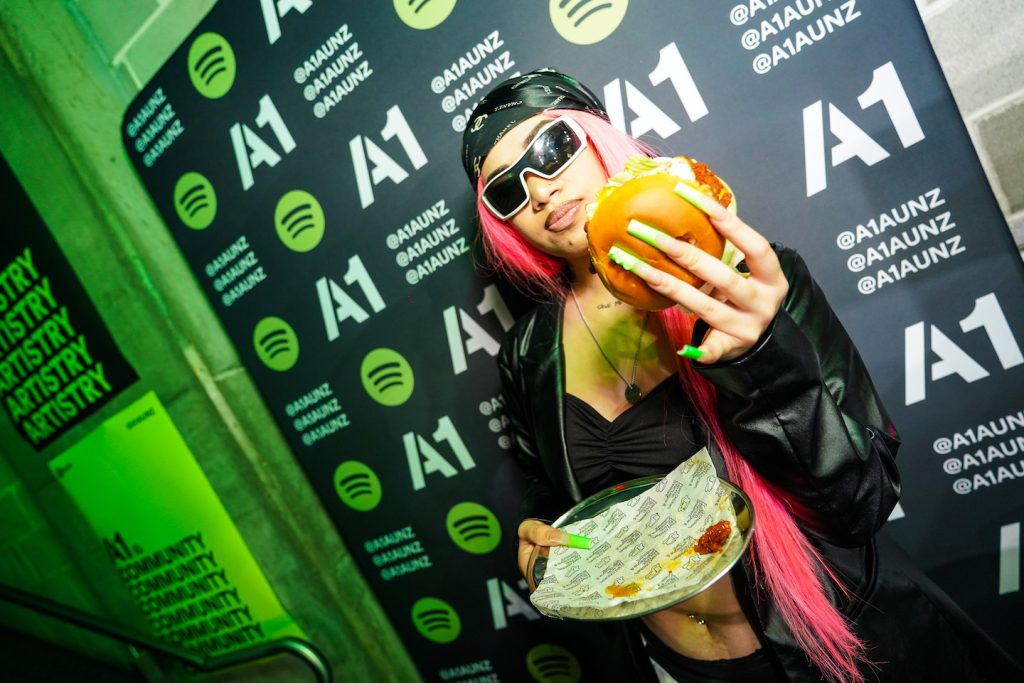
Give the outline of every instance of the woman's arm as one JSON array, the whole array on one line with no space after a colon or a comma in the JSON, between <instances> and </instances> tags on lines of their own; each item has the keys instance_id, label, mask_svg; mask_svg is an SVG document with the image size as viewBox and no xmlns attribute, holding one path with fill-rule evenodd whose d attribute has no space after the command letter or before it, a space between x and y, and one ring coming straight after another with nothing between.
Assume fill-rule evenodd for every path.
<instances>
[{"instance_id":1,"label":"woman's arm","mask_svg":"<svg viewBox=\"0 0 1024 683\"><path fill-rule=\"evenodd\" d=\"M698 371L716 385L723 425L742 455L793 504L793 511L810 532L834 544L852 546L864 543L885 522L900 494L899 476L894 459L900 441L856 349L797 252L777 246L777 253L790 288L774 321L755 346L736 360L710 365L694 364Z\"/></svg>"},{"instance_id":2,"label":"woman's arm","mask_svg":"<svg viewBox=\"0 0 1024 683\"><path fill-rule=\"evenodd\" d=\"M551 522L572 505L563 495L559 495L541 463L537 447L530 424L526 399L529 395L525 376L520 365L521 352L519 331L523 328L517 326L504 339L497 359L505 403L505 414L509 420L514 440L513 453L526 481L526 488L520 510L520 517L516 524L517 530L517 562L521 573L525 575L526 565L535 545L549 546L566 544L570 539L567 534L550 526Z\"/></svg>"},{"instance_id":3,"label":"woman's arm","mask_svg":"<svg viewBox=\"0 0 1024 683\"><path fill-rule=\"evenodd\" d=\"M899 440L855 348L797 253L772 246L752 227L702 195L691 200L708 215L717 230L744 252L749 273L745 278L697 247L657 234L635 236L648 240L684 268L715 287L710 295L644 263L627 265L653 289L698 315L704 329L681 354L694 359L694 367L718 387L718 405L723 424L744 457L784 496L808 532L838 545L861 545L883 524L899 496L899 477L893 460Z\"/></svg>"}]
</instances>

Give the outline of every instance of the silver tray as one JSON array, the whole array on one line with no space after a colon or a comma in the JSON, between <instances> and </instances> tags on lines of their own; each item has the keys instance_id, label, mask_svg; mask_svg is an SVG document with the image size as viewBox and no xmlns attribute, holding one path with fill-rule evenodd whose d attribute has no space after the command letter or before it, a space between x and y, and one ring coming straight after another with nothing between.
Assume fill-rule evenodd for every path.
<instances>
[{"instance_id":1,"label":"silver tray","mask_svg":"<svg viewBox=\"0 0 1024 683\"><path fill-rule=\"evenodd\" d=\"M734 484L719 477L718 482L728 491L736 520L736 528L732 531L740 535L741 543L730 543L713 561L712 570L704 569L707 579L695 587L691 585L686 588L652 597L632 600L604 610L598 605L583 609L567 607L553 616L586 621L609 621L634 618L662 610L694 597L722 578L738 561L749 544L754 526L754 512L748 496ZM605 489L583 500L558 518L551 526L558 528L594 517L614 505L625 502L655 486L663 479L664 475L636 479ZM540 584L545 574L549 547L536 546L528 561L526 574L531 593Z\"/></svg>"}]
</instances>

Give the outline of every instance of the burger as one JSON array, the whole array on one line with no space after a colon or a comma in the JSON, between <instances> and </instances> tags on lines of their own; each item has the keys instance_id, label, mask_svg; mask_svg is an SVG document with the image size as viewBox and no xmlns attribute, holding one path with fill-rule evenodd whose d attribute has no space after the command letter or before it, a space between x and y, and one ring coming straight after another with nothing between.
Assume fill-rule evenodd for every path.
<instances>
[{"instance_id":1,"label":"burger","mask_svg":"<svg viewBox=\"0 0 1024 683\"><path fill-rule=\"evenodd\" d=\"M697 247L734 267L744 257L730 242L717 232L706 214L681 196L679 185L684 184L713 199L735 215L736 203L732 191L707 165L687 157L657 158L634 156L628 160L624 171L611 177L598 194L596 203L588 206L587 236L592 264L606 288L617 298L639 309L655 311L674 305L673 301L650 289L641 278L615 264L609 256L609 251L614 247L699 289L710 288L704 281L682 268L663 252L626 232L632 221L637 221Z\"/></svg>"}]
</instances>

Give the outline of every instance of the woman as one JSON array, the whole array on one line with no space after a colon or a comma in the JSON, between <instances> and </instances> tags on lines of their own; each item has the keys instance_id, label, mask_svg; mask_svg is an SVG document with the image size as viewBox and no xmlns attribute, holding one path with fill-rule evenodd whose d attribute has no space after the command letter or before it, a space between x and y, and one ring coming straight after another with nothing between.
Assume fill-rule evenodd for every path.
<instances>
[{"instance_id":1,"label":"woman","mask_svg":"<svg viewBox=\"0 0 1024 683\"><path fill-rule=\"evenodd\" d=\"M878 560L874 535L898 500L899 481L894 462L898 439L853 345L795 252L768 243L759 233L711 202L699 203L719 231L746 254L747 278L689 244L671 240L656 245L688 270L715 286L709 296L650 266L635 270L652 288L698 316L696 321L675 307L651 316L614 300L591 269L586 239L586 208L610 174L621 170L628 155L649 152L643 145L612 128L598 99L573 79L548 69L499 83L477 106L464 135L463 164L478 194L483 246L491 264L525 289L546 294L546 301L518 322L505 339L499 361L520 464L529 482L518 532L520 571L536 545L564 545L567 536L547 523L587 495L624 480L671 470L683 459L707 445L720 475L734 481L750 495L758 522L751 549L737 569L703 593L675 607L622 626L616 639L638 680L722 681L927 680L937 647L951 658L934 667L934 675L994 681L1012 665L960 612L924 579L896 559Z\"/></svg>"}]
</instances>

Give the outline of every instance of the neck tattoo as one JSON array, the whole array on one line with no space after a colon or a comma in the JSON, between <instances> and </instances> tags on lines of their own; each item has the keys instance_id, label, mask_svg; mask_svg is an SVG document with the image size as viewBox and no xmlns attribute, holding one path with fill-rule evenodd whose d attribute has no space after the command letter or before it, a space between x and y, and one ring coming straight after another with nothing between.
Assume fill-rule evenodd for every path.
<instances>
[{"instance_id":1,"label":"neck tattoo","mask_svg":"<svg viewBox=\"0 0 1024 683\"><path fill-rule=\"evenodd\" d=\"M584 326L594 342L598 350L612 369L622 380L626 385L624 397L631 405L635 404L642 398L643 393L636 383L639 355L650 314L646 311L638 340L632 368L631 380L627 380L624 375L620 372L601 346L597 338L586 319L584 315L580 304L573 288L569 288L577 311Z\"/></svg>"}]
</instances>

